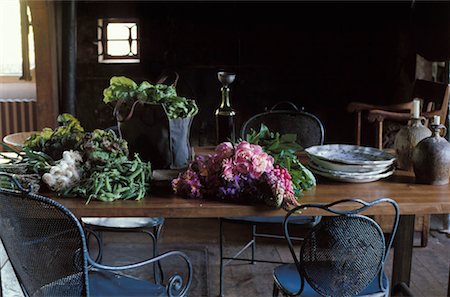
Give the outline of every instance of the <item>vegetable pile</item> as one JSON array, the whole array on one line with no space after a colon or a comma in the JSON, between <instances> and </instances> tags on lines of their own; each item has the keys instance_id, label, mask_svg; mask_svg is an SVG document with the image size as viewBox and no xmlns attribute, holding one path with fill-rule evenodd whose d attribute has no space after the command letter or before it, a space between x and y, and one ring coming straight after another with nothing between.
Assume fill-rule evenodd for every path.
<instances>
[{"instance_id":1,"label":"vegetable pile","mask_svg":"<svg viewBox=\"0 0 450 297\"><path fill-rule=\"evenodd\" d=\"M73 195L85 197L89 199L96 199L104 201L113 201L119 199L134 199L138 200L144 197L150 186L151 167L149 163L142 162L136 154L133 160L128 160L126 156L116 159L112 159L102 167L96 167L88 177L84 179L77 185L68 189L65 193L67 195Z\"/></svg>"},{"instance_id":2,"label":"vegetable pile","mask_svg":"<svg viewBox=\"0 0 450 297\"><path fill-rule=\"evenodd\" d=\"M55 160L61 159L63 152L76 147L77 143L81 140L85 133L83 128L78 120L70 114L65 113L58 116L57 120L59 127L54 130L50 128L44 128L40 133L30 136L25 142L25 147L32 151L43 152Z\"/></svg>"},{"instance_id":3,"label":"vegetable pile","mask_svg":"<svg viewBox=\"0 0 450 297\"><path fill-rule=\"evenodd\" d=\"M297 135L293 134L288 134L280 135L278 132L274 133L269 130L268 127L262 124L259 133L252 129L250 133L246 135L246 141L250 143L260 145L263 149L263 150L274 158L274 163L288 170L289 174L291 175L295 196L301 195L303 191L316 185L316 180L311 171L302 165L295 153L304 149L300 145L296 143Z\"/></svg>"},{"instance_id":4,"label":"vegetable pile","mask_svg":"<svg viewBox=\"0 0 450 297\"><path fill-rule=\"evenodd\" d=\"M128 155L128 146L126 141L120 138L112 131L95 130L91 132L85 132L78 120L69 114L63 114L58 117L59 127L54 130L46 128L41 132L30 137L25 143L23 149L25 154L12 160L11 165L22 168L26 163L26 173L32 173L42 175L42 181L53 191L70 196L80 196L86 198L88 202L92 199L96 199L104 201L113 201L119 199L142 199L150 189L151 164L140 160L136 153L131 160Z\"/></svg>"},{"instance_id":5,"label":"vegetable pile","mask_svg":"<svg viewBox=\"0 0 450 297\"><path fill-rule=\"evenodd\" d=\"M120 100L129 103L137 101L148 104L162 104L169 119L177 119L184 118L196 115L198 112L198 108L194 100L188 99L184 97L178 96L174 85L159 84L153 85L146 81L143 81L139 86L132 80L126 77L120 76L122 77L112 77L110 81L110 86L104 90L103 94L104 96L103 100L106 104L115 102Z\"/></svg>"}]
</instances>

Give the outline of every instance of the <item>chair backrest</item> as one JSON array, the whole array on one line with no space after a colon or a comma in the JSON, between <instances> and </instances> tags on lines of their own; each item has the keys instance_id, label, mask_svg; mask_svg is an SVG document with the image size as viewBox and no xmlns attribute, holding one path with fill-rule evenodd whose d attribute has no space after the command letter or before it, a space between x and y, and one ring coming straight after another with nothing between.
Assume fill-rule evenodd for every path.
<instances>
[{"instance_id":1,"label":"chair backrest","mask_svg":"<svg viewBox=\"0 0 450 297\"><path fill-rule=\"evenodd\" d=\"M414 84L412 98L419 98L423 100L424 111L434 111L439 113L435 115L441 116L441 120L444 121L447 115L449 99L449 91L450 87L447 84L429 81L417 79Z\"/></svg>"},{"instance_id":2,"label":"chair backrest","mask_svg":"<svg viewBox=\"0 0 450 297\"><path fill-rule=\"evenodd\" d=\"M292 102L286 102L294 108L290 109L277 110L277 105L274 106L268 111L254 115L243 124L241 131L241 135L242 139L245 139L247 134L250 133L251 129L259 131L261 124L264 124L268 127L270 131L281 133L279 134L293 133L297 133L297 143L305 148L315 145L319 145L323 144L324 138L324 129L320 120L312 114L298 109Z\"/></svg>"},{"instance_id":3,"label":"chair backrest","mask_svg":"<svg viewBox=\"0 0 450 297\"><path fill-rule=\"evenodd\" d=\"M79 222L68 209L53 200L26 191L17 183L20 191L0 189L0 236L15 273L26 295L31 296L88 296L87 261L86 257L87 251L86 242L82 228Z\"/></svg>"},{"instance_id":4,"label":"chair backrest","mask_svg":"<svg viewBox=\"0 0 450 297\"><path fill-rule=\"evenodd\" d=\"M437 115L441 117L441 121L445 121L447 116L449 100L450 85L431 81L416 79L412 89L410 98L406 98L407 102L385 106L375 105L359 102L351 102L347 107L347 111L356 113L356 144L360 146L362 137L362 113L367 112L366 118L370 122L376 122L376 146L381 149L387 147L391 147L394 142L395 136L401 127L407 123L411 116L411 112L413 107L413 99L417 98L421 100L422 104L421 115L427 118L427 121ZM382 124L387 119L387 125Z\"/></svg>"},{"instance_id":5,"label":"chair backrest","mask_svg":"<svg viewBox=\"0 0 450 297\"><path fill-rule=\"evenodd\" d=\"M399 218L399 208L395 201L387 198L383 198L370 202L354 199L341 200L330 204L305 204L292 210L287 214L283 225L286 239L300 275L302 283L299 294L303 289L305 278L313 289L324 296L355 296L366 288L377 276L380 288L386 288L382 278L385 260L391 247L397 229ZM336 215L331 217L323 218L321 222L311 230L305 238L301 247L299 260L297 257L289 234L288 223L292 214L299 210L313 208L319 208ZM379 225L372 219L359 213L379 203L388 203L394 208L395 218L388 242L386 242L383 232ZM346 211L340 210L339 206L350 203L356 203L354 208Z\"/></svg>"}]
</instances>

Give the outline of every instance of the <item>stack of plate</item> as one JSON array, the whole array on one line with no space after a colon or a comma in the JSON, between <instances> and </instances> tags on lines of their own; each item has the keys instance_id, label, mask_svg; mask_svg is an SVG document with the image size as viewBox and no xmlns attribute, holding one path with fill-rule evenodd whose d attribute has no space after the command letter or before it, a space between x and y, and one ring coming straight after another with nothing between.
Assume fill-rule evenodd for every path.
<instances>
[{"instance_id":1,"label":"stack of plate","mask_svg":"<svg viewBox=\"0 0 450 297\"><path fill-rule=\"evenodd\" d=\"M388 153L375 148L351 145L338 144L315 146L305 149L311 160L308 166L312 172L318 175L326 177L335 180L354 183L375 181L389 176L393 174L395 157Z\"/></svg>"}]
</instances>

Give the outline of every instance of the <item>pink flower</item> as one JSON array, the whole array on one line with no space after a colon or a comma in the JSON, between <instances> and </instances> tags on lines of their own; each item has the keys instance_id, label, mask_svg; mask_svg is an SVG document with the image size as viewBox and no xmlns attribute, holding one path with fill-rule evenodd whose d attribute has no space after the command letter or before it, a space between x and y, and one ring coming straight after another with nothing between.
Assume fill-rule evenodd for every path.
<instances>
[{"instance_id":1,"label":"pink flower","mask_svg":"<svg viewBox=\"0 0 450 297\"><path fill-rule=\"evenodd\" d=\"M250 160L253 154L253 150L252 145L247 142L243 141L236 146L235 157L236 159L240 158L238 159Z\"/></svg>"},{"instance_id":2,"label":"pink flower","mask_svg":"<svg viewBox=\"0 0 450 297\"><path fill-rule=\"evenodd\" d=\"M234 150L232 145L231 142L223 142L216 146L215 151L218 157L222 159L229 158L234 154Z\"/></svg>"},{"instance_id":3,"label":"pink flower","mask_svg":"<svg viewBox=\"0 0 450 297\"><path fill-rule=\"evenodd\" d=\"M251 171L252 170L251 166L251 162L250 164L247 160L242 161L242 160L240 161L236 161L236 168L237 172L243 175L245 175Z\"/></svg>"},{"instance_id":4,"label":"pink flower","mask_svg":"<svg viewBox=\"0 0 450 297\"><path fill-rule=\"evenodd\" d=\"M259 178L263 173L271 171L273 168L273 158L266 154L266 153L262 152L262 153L252 156L252 172L250 172L255 178Z\"/></svg>"},{"instance_id":5,"label":"pink flower","mask_svg":"<svg viewBox=\"0 0 450 297\"><path fill-rule=\"evenodd\" d=\"M264 152L261 146L257 145L251 145L251 148L253 152L253 154L260 154L264 153Z\"/></svg>"},{"instance_id":6,"label":"pink flower","mask_svg":"<svg viewBox=\"0 0 450 297\"><path fill-rule=\"evenodd\" d=\"M186 196L195 198L208 197L229 197L225 199L237 200L247 197L254 197L252 199L259 197L269 205L276 207L281 207L288 209L299 204L298 203L294 194L291 176L287 170L278 166L274 167L274 161L273 157L264 152L260 146L241 141L234 149L232 144L228 142L221 143L216 148L213 154L206 156L199 156L189 165L188 169L171 182L175 192Z\"/></svg>"},{"instance_id":7,"label":"pink flower","mask_svg":"<svg viewBox=\"0 0 450 297\"><path fill-rule=\"evenodd\" d=\"M273 194L278 206L282 206L283 208L288 209L294 206L299 205L295 197L292 183L292 179L287 169L276 166L273 170L267 173L266 176L267 181L271 188Z\"/></svg>"},{"instance_id":8,"label":"pink flower","mask_svg":"<svg viewBox=\"0 0 450 297\"><path fill-rule=\"evenodd\" d=\"M234 176L233 172L234 166L232 159L224 159L222 164L223 172L222 176L225 180L232 181L234 180Z\"/></svg>"}]
</instances>

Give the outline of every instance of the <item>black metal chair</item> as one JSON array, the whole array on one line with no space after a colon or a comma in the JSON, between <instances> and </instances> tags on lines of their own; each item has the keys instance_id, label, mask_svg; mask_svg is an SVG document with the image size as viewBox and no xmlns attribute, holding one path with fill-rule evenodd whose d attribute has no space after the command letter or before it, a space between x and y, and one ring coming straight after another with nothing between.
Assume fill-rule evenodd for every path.
<instances>
[{"instance_id":1,"label":"black metal chair","mask_svg":"<svg viewBox=\"0 0 450 297\"><path fill-rule=\"evenodd\" d=\"M158 243L163 225L164 225L164 217L146 217L124 218L120 217L114 218L101 218L93 217L91 218L81 218L81 221L85 229L89 231L87 238L89 243L90 234L95 233L98 243L98 255L96 259L99 263L102 261L104 249L102 232L127 232L142 233L148 235L151 240L153 256L154 258L158 253ZM162 267L159 261L153 265L153 270L154 278L156 283L161 283L164 278ZM106 129L106 131L110 130L119 135L118 126L113 126Z\"/></svg>"},{"instance_id":2,"label":"black metal chair","mask_svg":"<svg viewBox=\"0 0 450 297\"><path fill-rule=\"evenodd\" d=\"M278 296L280 290L286 296L389 296L389 282L384 271L384 265L397 230L399 219L399 207L394 200L387 198L382 198L369 202L357 199L347 199L328 204L304 204L288 212L283 223L284 232L294 263L278 266L274 271L274 285L273 296ZM325 218L311 230L302 243L300 253L298 258L288 230L290 220L297 211L315 208L337 215ZM394 208L395 218L389 238L387 241L381 228L372 218L359 214L371 207L382 203L390 204Z\"/></svg>"},{"instance_id":3,"label":"black metal chair","mask_svg":"<svg viewBox=\"0 0 450 297\"><path fill-rule=\"evenodd\" d=\"M19 191L0 189L0 237L25 296L186 296L192 281L192 266L188 257L180 251L170 251L144 261L127 265L117 266L109 266L100 264L94 261L89 255L84 231L78 219L64 206L48 198L30 192L22 188L19 183L15 182ZM172 256L180 257L185 263L187 271L184 280L181 274L175 274L170 278L165 286L125 275L116 273L116 271L132 269L155 263Z\"/></svg>"},{"instance_id":4,"label":"black metal chair","mask_svg":"<svg viewBox=\"0 0 450 297\"><path fill-rule=\"evenodd\" d=\"M257 262L279 264L283 264L284 262L255 258L256 246L256 238L261 238L284 239L283 235L257 232L257 225L282 224L284 217L230 217L220 218L220 296L224 295L224 268L232 261L244 261L253 264ZM279 132L280 134L293 133L297 134L297 143L306 148L315 145L319 145L323 144L324 138L324 129L320 120L315 116L297 108L295 104L286 101L278 103L268 111L255 115L243 124L241 131L241 138L244 139L251 129L259 131L261 124L267 125L270 131ZM224 256L223 249L223 241L224 237L223 226L225 222L230 223L251 225L251 239L238 251L232 256ZM313 227L320 221L320 217L303 217L298 217L291 221L291 224ZM251 247L251 258L246 258L241 257L242 253ZM282 104L290 105L291 109L276 110ZM296 237L297 241L303 238Z\"/></svg>"},{"instance_id":5,"label":"black metal chair","mask_svg":"<svg viewBox=\"0 0 450 297\"><path fill-rule=\"evenodd\" d=\"M97 262L101 263L104 253L103 232L129 232L146 234L150 238L152 246L152 257L158 256L158 243L164 222L164 217L134 217L130 218L126 217L108 218L103 218L93 217L91 218L81 218L82 225L87 232L87 241L89 242L90 235L93 234L98 245L98 254L96 258ZM160 262L159 261L153 264L153 277L156 283L161 283L164 279L164 273Z\"/></svg>"}]
</instances>

